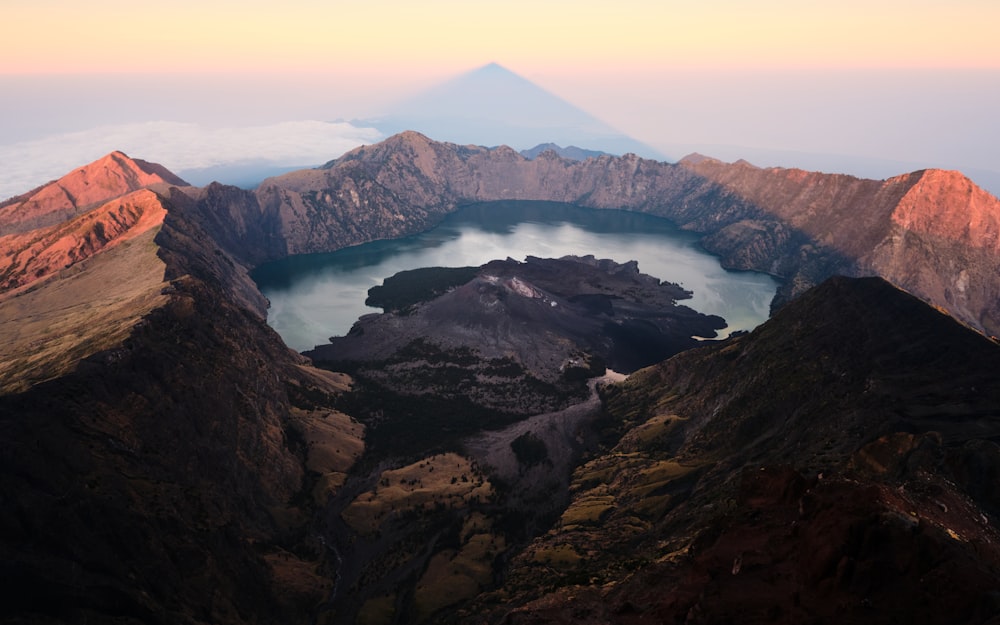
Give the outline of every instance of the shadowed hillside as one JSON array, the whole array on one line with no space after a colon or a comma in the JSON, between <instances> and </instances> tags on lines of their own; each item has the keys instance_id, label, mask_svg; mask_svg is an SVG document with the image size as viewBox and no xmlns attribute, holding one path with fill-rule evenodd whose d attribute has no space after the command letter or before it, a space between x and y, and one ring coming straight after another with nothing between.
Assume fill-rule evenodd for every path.
<instances>
[{"instance_id":1,"label":"shadowed hillside","mask_svg":"<svg viewBox=\"0 0 1000 625\"><path fill-rule=\"evenodd\" d=\"M4 503L0 512L0 581L6 589L0 620L7 622L238 623L307 622L332 585L323 568L326 552L316 537L317 504L342 478L363 448L361 427L329 406L350 385L346 377L316 370L284 346L259 313L261 299L241 266L215 246L194 217L153 192L140 190L116 199L117 186L95 201L96 207L47 228L67 233L52 240L87 240L101 232L108 206L127 206L138 195L156 222L112 220L124 229L108 246L93 245L45 278L0 297L4 344L0 374L0 488Z\"/></svg>"},{"instance_id":2,"label":"shadowed hillside","mask_svg":"<svg viewBox=\"0 0 1000 625\"><path fill-rule=\"evenodd\" d=\"M985 623L999 612L1000 554L996 516L1000 511L1000 409L1000 386L991 372L1000 362L1000 347L882 281L835 279L809 291L751 334L681 354L604 390L605 405L622 429L618 444L575 470L571 502L556 526L517 556L500 591L482 598L466 615L489 610L491 621L508 623L759 622L852 622Z\"/></svg>"}]
</instances>

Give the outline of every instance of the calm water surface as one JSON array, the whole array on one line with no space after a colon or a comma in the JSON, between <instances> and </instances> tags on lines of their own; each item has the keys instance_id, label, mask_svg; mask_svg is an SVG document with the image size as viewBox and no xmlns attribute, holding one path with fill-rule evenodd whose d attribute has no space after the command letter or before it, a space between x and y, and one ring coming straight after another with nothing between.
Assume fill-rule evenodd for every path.
<instances>
[{"instance_id":1,"label":"calm water surface","mask_svg":"<svg viewBox=\"0 0 1000 625\"><path fill-rule=\"evenodd\" d=\"M251 274L271 304L267 320L291 348L302 351L327 342L330 336L344 335L361 315L380 311L364 305L368 289L402 270L431 266L478 266L495 259L593 254L621 262L637 260L640 271L666 281L678 283L694 295L681 303L703 313L721 315L730 325L724 332L752 329L765 320L778 283L768 275L749 272L734 272L721 269L717 259L697 246L698 235L679 230L664 219L625 211L595 210L545 202L495 202L468 206L452 214L433 230L403 239L374 242L329 253L298 256L263 265Z\"/></svg>"}]
</instances>

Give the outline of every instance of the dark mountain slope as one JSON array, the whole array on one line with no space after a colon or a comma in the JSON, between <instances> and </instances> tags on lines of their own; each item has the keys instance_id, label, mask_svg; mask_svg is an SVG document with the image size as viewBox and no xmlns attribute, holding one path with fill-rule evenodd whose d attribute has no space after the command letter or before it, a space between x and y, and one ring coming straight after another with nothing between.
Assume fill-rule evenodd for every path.
<instances>
[{"instance_id":1,"label":"dark mountain slope","mask_svg":"<svg viewBox=\"0 0 1000 625\"><path fill-rule=\"evenodd\" d=\"M996 521L1000 508L1000 383L992 373L1000 363L1000 347L879 279L834 279L808 292L751 334L718 345L687 351L605 390L606 408L626 426L617 447L576 470L573 501L556 527L517 557L492 613L510 623L752 622L989 623L1000 607L1000 551ZM486 599L476 609L490 609Z\"/></svg>"},{"instance_id":2,"label":"dark mountain slope","mask_svg":"<svg viewBox=\"0 0 1000 625\"><path fill-rule=\"evenodd\" d=\"M897 431L917 432L935 430L960 439L1000 435L1000 385L988 372L1000 363L1000 351L996 344L880 279L851 280L836 277L810 292L809 297L796 301L748 337L739 338L727 347L691 352L657 368L671 379L671 392L681 393L671 404L678 412L712 415L712 419L697 424L697 432L686 444L700 453L745 453L747 460L772 463L792 461L817 470L840 467L823 461L825 452L838 459L875 438ZM829 415L830 423L816 415Z\"/></svg>"},{"instance_id":3,"label":"dark mountain slope","mask_svg":"<svg viewBox=\"0 0 1000 625\"><path fill-rule=\"evenodd\" d=\"M347 387L343 377L311 369L305 360L285 347L260 314L264 302L240 264L214 244L199 224L203 219L147 190L155 200L163 221L143 235L114 248L101 250L22 293L8 294L0 309L26 312L4 327L5 331L26 330L43 303L55 310L48 326L34 330L45 341L25 341L14 355L18 368L0 400L0 583L5 589L0 621L34 623L101 622L142 623L266 623L310 621L332 585L321 569L326 553L316 533L316 506L361 451L360 430L349 418L326 407ZM39 369L52 359L59 364L55 375L39 376ZM108 330L104 306L113 306L114 332ZM44 346L74 340L72 351Z\"/></svg>"}]
</instances>

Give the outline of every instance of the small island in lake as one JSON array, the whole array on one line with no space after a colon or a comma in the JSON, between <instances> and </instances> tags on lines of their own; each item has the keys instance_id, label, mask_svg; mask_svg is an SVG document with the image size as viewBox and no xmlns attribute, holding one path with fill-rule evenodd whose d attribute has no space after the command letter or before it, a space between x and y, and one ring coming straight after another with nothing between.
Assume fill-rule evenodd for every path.
<instances>
[{"instance_id":1,"label":"small island in lake","mask_svg":"<svg viewBox=\"0 0 1000 625\"><path fill-rule=\"evenodd\" d=\"M368 303L386 311L362 316L347 335L304 353L319 365L348 372L397 393L466 398L479 407L494 409L506 414L532 414L561 407L586 395L586 378L604 374L606 367L625 374L657 362L698 344L698 338L713 338L727 323L720 316L704 315L676 302L692 297L683 287L640 273L636 261L621 263L591 256L544 259L529 256L524 262L497 259L477 268L427 268L401 272L370 290Z\"/></svg>"}]
</instances>

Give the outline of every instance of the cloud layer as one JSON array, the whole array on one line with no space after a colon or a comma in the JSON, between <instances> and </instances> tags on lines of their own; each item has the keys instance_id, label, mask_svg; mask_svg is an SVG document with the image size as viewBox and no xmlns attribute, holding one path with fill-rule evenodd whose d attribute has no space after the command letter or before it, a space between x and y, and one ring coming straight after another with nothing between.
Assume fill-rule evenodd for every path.
<instances>
[{"instance_id":1,"label":"cloud layer","mask_svg":"<svg viewBox=\"0 0 1000 625\"><path fill-rule=\"evenodd\" d=\"M340 122L296 121L259 126L210 128L199 124L159 121L102 126L83 131L52 136L0 146L0 200L20 194L59 177L112 151L119 150L133 157L158 163L177 173L187 170L252 163L263 163L277 167L312 166L324 163L359 145L377 142L383 136L376 130Z\"/></svg>"}]
</instances>

